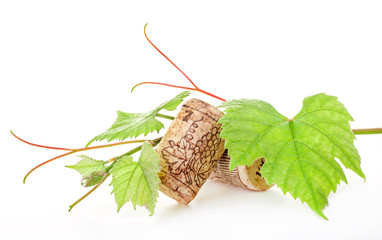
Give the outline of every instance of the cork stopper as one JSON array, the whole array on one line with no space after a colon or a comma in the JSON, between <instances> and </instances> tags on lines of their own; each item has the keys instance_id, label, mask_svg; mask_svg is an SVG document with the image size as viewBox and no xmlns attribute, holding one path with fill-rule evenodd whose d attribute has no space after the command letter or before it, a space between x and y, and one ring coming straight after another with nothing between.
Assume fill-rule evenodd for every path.
<instances>
[{"instance_id":1,"label":"cork stopper","mask_svg":"<svg viewBox=\"0 0 382 240\"><path fill-rule=\"evenodd\" d=\"M193 200L202 186L208 178L224 151L224 140L220 138L221 125L216 122L224 115L219 109L207 103L197 99L191 99L185 103L158 145L156 151L161 155L161 172L158 174L161 180L160 189L163 193L181 203L186 204Z\"/></svg>"},{"instance_id":2,"label":"cork stopper","mask_svg":"<svg viewBox=\"0 0 382 240\"><path fill-rule=\"evenodd\" d=\"M243 188L249 190L260 191L264 191L270 188L271 186L267 184L265 180L261 175L260 171L266 159L262 158L256 159L250 167L244 166L240 166L236 167L233 171L229 172L229 166L230 158L228 155L228 150L226 150L218 162L216 166L210 176L210 179L216 182L223 183Z\"/></svg>"}]
</instances>

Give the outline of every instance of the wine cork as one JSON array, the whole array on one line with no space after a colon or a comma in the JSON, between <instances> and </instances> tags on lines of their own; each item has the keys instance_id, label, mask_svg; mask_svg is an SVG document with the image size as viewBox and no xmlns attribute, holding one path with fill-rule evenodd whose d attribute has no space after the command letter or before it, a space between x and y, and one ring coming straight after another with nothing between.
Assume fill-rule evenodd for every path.
<instances>
[{"instance_id":1,"label":"wine cork","mask_svg":"<svg viewBox=\"0 0 382 240\"><path fill-rule=\"evenodd\" d=\"M207 179L225 150L224 145L224 140L220 138L221 125L217 123L223 114L220 110L198 99L192 99L184 103L184 104L157 147L157 151L161 157L161 172L158 173L161 180L160 189L163 193L183 204L187 204L194 199L200 189Z\"/></svg>"},{"instance_id":2,"label":"wine cork","mask_svg":"<svg viewBox=\"0 0 382 240\"><path fill-rule=\"evenodd\" d=\"M223 183L250 190L259 191L264 191L270 188L271 186L267 184L265 180L261 175L260 171L266 159L262 158L256 159L251 166L240 166L236 167L233 171L229 172L229 166L230 158L228 155L228 150L226 150L218 162L216 166L213 170L209 178L213 181Z\"/></svg>"}]
</instances>

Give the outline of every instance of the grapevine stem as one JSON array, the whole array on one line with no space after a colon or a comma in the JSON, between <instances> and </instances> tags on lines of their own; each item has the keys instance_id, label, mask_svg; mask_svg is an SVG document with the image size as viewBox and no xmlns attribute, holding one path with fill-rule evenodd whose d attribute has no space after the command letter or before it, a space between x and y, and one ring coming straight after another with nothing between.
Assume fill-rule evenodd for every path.
<instances>
[{"instance_id":1,"label":"grapevine stem","mask_svg":"<svg viewBox=\"0 0 382 240\"><path fill-rule=\"evenodd\" d=\"M198 91L207 95L215 98L224 102L226 101L226 100L213 94L208 92L201 89L196 89L198 90L194 89L197 91Z\"/></svg>"},{"instance_id":2,"label":"grapevine stem","mask_svg":"<svg viewBox=\"0 0 382 240\"><path fill-rule=\"evenodd\" d=\"M174 117L163 114L157 113L156 116L162 118L172 120L176 119Z\"/></svg>"},{"instance_id":3,"label":"grapevine stem","mask_svg":"<svg viewBox=\"0 0 382 240\"><path fill-rule=\"evenodd\" d=\"M120 145L134 143L139 143L144 142L149 140L128 140L130 141L125 141L109 144L94 146L90 147L86 147L77 149L73 149L74 152L78 152L83 151L96 149L110 147Z\"/></svg>"},{"instance_id":4,"label":"grapevine stem","mask_svg":"<svg viewBox=\"0 0 382 240\"><path fill-rule=\"evenodd\" d=\"M41 145L29 142L17 136L11 131L11 134L19 140L27 144L38 147L51 149L58 150L64 150L74 152L78 152L83 151L109 147L126 144L133 143L137 143L146 141L148 140L135 140L125 141L109 144L94 146L90 147L78 148L77 149L65 148L54 147Z\"/></svg>"},{"instance_id":5,"label":"grapevine stem","mask_svg":"<svg viewBox=\"0 0 382 240\"><path fill-rule=\"evenodd\" d=\"M355 135L359 135L376 134L382 134L382 128L369 128L365 129L352 129L352 130Z\"/></svg>"},{"instance_id":6,"label":"grapevine stem","mask_svg":"<svg viewBox=\"0 0 382 240\"><path fill-rule=\"evenodd\" d=\"M176 68L184 75L195 88L195 89L199 89L198 88L188 76L179 68L163 53L153 44L147 36L146 31L146 26L149 24L147 23L144 27L144 34L146 38L153 47L164 57Z\"/></svg>"},{"instance_id":7,"label":"grapevine stem","mask_svg":"<svg viewBox=\"0 0 382 240\"><path fill-rule=\"evenodd\" d=\"M59 158L70 155L71 154L75 152L72 151L70 152L68 152L64 154L59 155L44 162L36 166L29 171L25 176L23 180L24 185L25 184L27 177L33 172L37 169L42 166Z\"/></svg>"},{"instance_id":8,"label":"grapevine stem","mask_svg":"<svg viewBox=\"0 0 382 240\"><path fill-rule=\"evenodd\" d=\"M142 82L137 84L132 88L131 92L133 92L133 91L137 86L145 84L153 84L167 86L177 88L189 90L197 90L194 88L186 87L174 85L164 83L156 82Z\"/></svg>"},{"instance_id":9,"label":"grapevine stem","mask_svg":"<svg viewBox=\"0 0 382 240\"><path fill-rule=\"evenodd\" d=\"M203 90L198 87L194 83L178 66L174 63L161 51L154 45L148 37L146 33L146 26L148 25L147 23L144 27L144 34L149 43L164 57L177 69L184 75L193 86L194 88L185 87L156 82L143 82L138 84L133 87L131 91L132 91L138 86L144 84L154 84L167 86L177 88L191 90L200 92L212 97L213 97L222 101L225 101L225 99L219 97L213 94Z\"/></svg>"},{"instance_id":10,"label":"grapevine stem","mask_svg":"<svg viewBox=\"0 0 382 240\"><path fill-rule=\"evenodd\" d=\"M66 148L62 148L56 147L46 146L32 143L25 140L19 137L15 134L14 135L13 131L10 131L13 136L19 140L27 144L38 147L50 149L61 150L72 151L72 149Z\"/></svg>"},{"instance_id":11,"label":"grapevine stem","mask_svg":"<svg viewBox=\"0 0 382 240\"><path fill-rule=\"evenodd\" d=\"M74 206L75 206L84 199L88 196L100 186L106 179L109 175L108 173L105 173L101 181L96 184L93 188L84 195L71 205L69 207L69 212L71 211Z\"/></svg>"},{"instance_id":12,"label":"grapevine stem","mask_svg":"<svg viewBox=\"0 0 382 240\"><path fill-rule=\"evenodd\" d=\"M125 156L128 156L133 154L141 150L142 146L142 145L139 146L129 151L128 152L121 155L108 160L108 162L115 162L121 158ZM159 143L162 138L163 137L159 137L159 138L149 141L148 142L154 147ZM112 166L111 165L105 170L108 171L110 170Z\"/></svg>"},{"instance_id":13,"label":"grapevine stem","mask_svg":"<svg viewBox=\"0 0 382 240\"><path fill-rule=\"evenodd\" d=\"M137 84L132 88L131 93L137 87L144 84L150 84L161 85L176 88L184 89L188 90L197 91L205 94L215 98L224 102L226 100L213 94L198 88L193 88L181 86L173 85L165 83L155 82L142 82Z\"/></svg>"},{"instance_id":14,"label":"grapevine stem","mask_svg":"<svg viewBox=\"0 0 382 240\"><path fill-rule=\"evenodd\" d=\"M52 147L40 145L28 142L17 136L11 132L15 137L21 141L30 145L39 147L52 149L59 150L64 150L69 151L69 152L59 155L48 160L38 165L30 170L25 176L23 180L23 183L25 183L28 176L37 169L44 165L62 157L67 156L74 153L83 151L92 150L96 149L110 147L125 144L135 143L139 143L147 141L148 140L134 140L126 141L115 143L102 145L89 147L79 148L75 149L61 148Z\"/></svg>"}]
</instances>

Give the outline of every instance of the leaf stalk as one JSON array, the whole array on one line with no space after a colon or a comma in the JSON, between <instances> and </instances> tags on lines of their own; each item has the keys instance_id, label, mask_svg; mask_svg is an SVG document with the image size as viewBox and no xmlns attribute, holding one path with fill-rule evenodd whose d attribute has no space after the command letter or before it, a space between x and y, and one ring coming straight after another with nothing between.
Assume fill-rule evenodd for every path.
<instances>
[{"instance_id":1,"label":"leaf stalk","mask_svg":"<svg viewBox=\"0 0 382 240\"><path fill-rule=\"evenodd\" d=\"M171 116L163 114L158 113L157 112L156 117L164 118L165 119L174 120L175 118Z\"/></svg>"},{"instance_id":2,"label":"leaf stalk","mask_svg":"<svg viewBox=\"0 0 382 240\"><path fill-rule=\"evenodd\" d=\"M367 128L363 129L352 129L353 133L356 135L361 135L378 134L382 134L382 128Z\"/></svg>"}]
</instances>

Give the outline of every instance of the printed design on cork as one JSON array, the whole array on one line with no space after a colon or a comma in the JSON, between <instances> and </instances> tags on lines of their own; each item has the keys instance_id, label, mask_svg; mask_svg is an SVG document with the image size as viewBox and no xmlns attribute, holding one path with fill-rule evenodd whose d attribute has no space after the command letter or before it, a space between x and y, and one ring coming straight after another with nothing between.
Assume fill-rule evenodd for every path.
<instances>
[{"instance_id":1,"label":"printed design on cork","mask_svg":"<svg viewBox=\"0 0 382 240\"><path fill-rule=\"evenodd\" d=\"M162 150L162 155L168 166L168 173L177 177L177 179L184 181L189 185L193 185L194 183L199 187L201 187L208 177L218 160L215 156L219 148L221 141L222 141L219 136L221 131L221 127L213 127L211 131L202 136L201 139L194 143L194 134L199 126L198 123L204 120L202 116L200 120L193 121L185 135L176 143L172 140L168 141L169 146Z\"/></svg>"}]
</instances>

